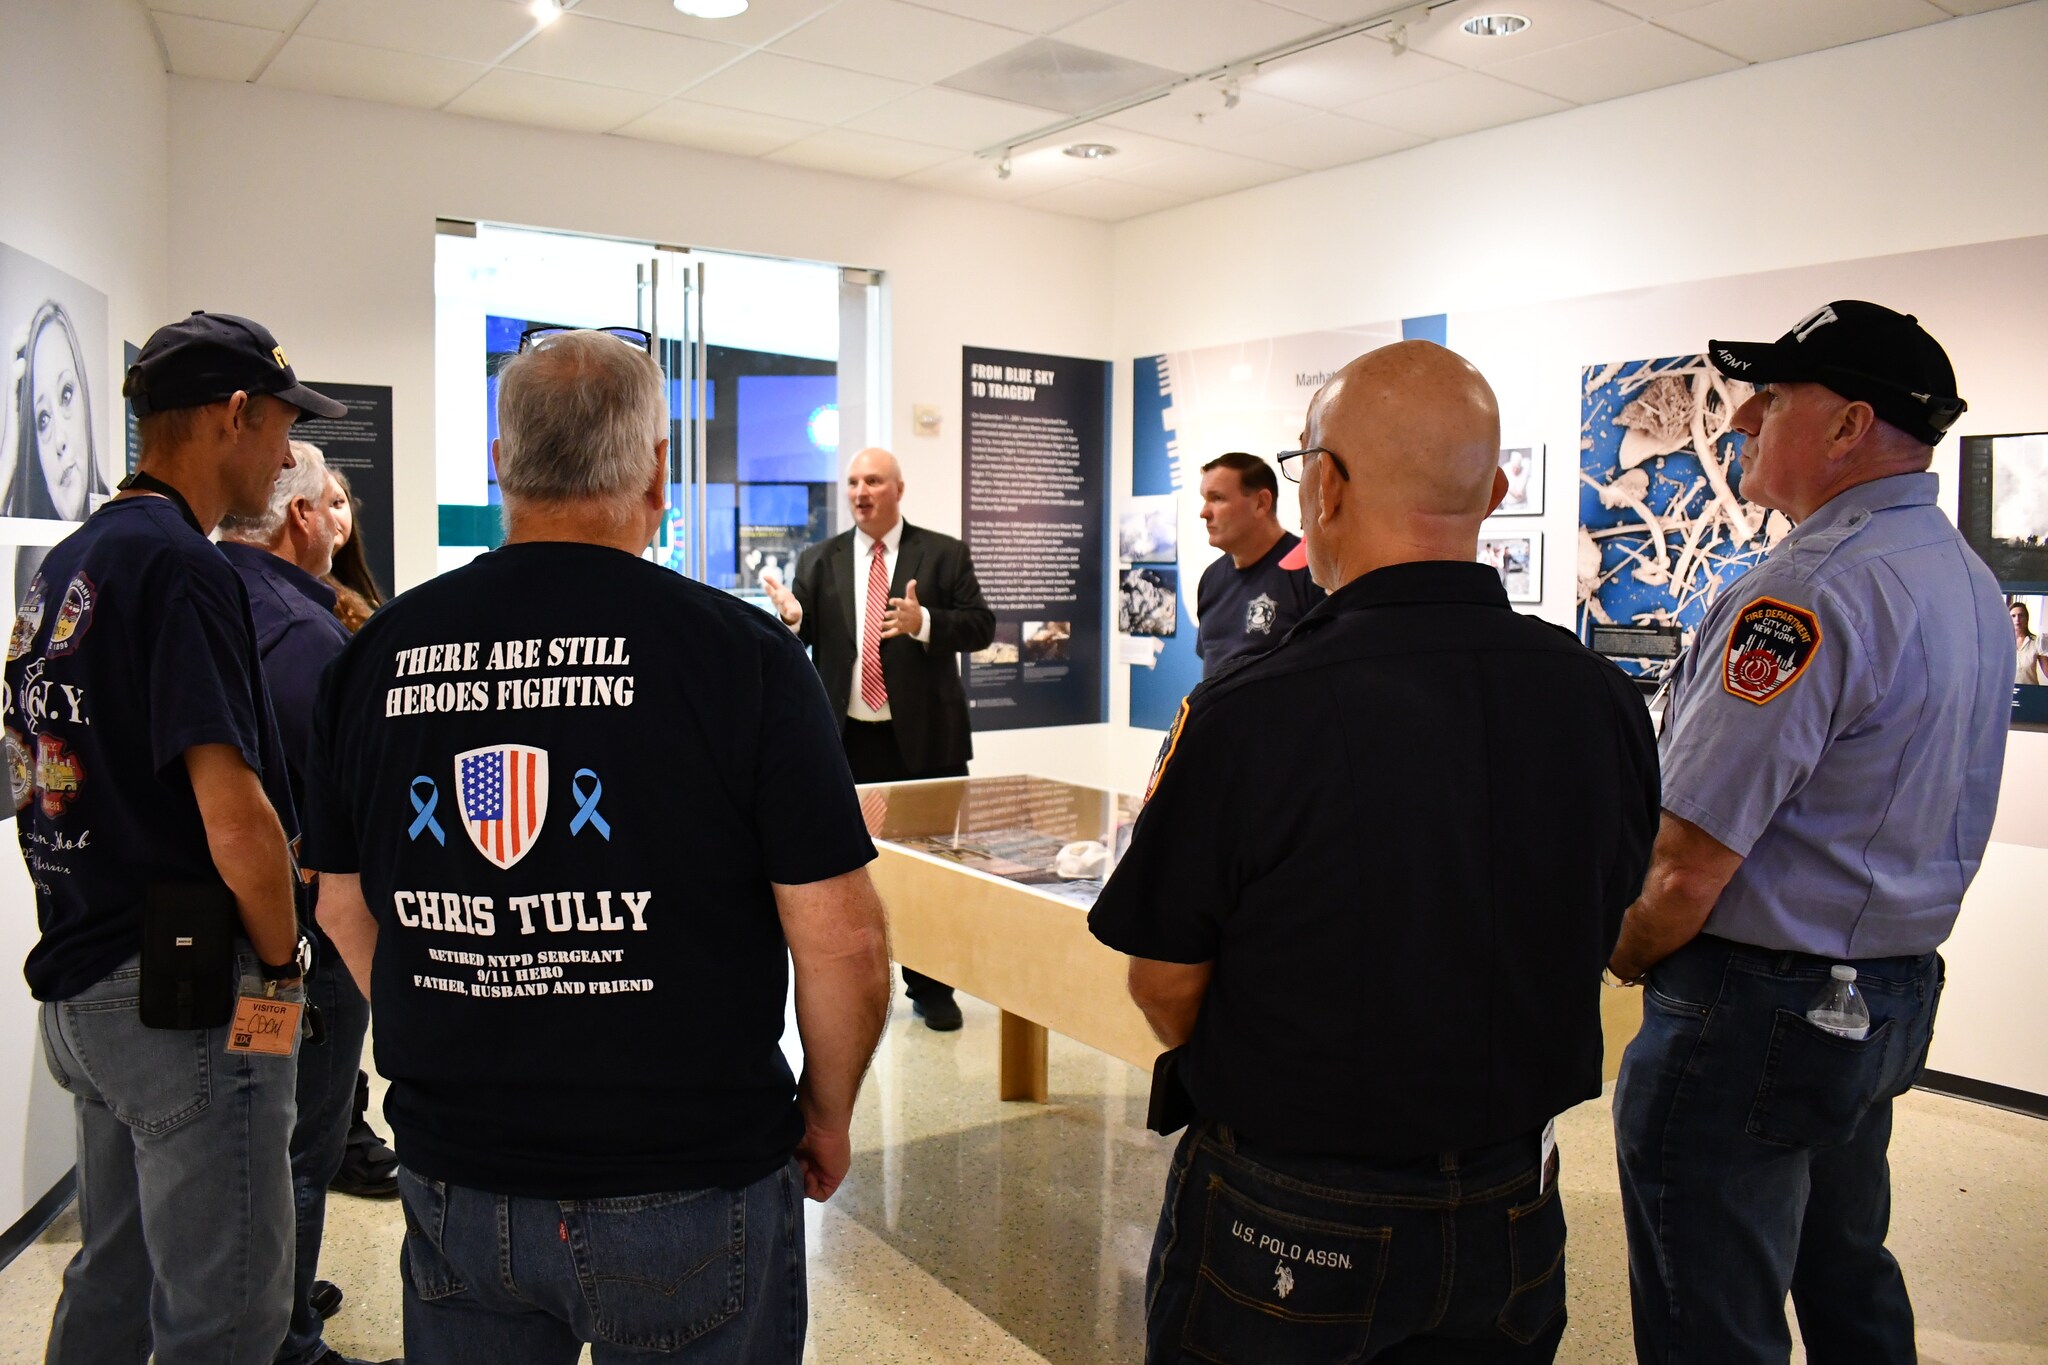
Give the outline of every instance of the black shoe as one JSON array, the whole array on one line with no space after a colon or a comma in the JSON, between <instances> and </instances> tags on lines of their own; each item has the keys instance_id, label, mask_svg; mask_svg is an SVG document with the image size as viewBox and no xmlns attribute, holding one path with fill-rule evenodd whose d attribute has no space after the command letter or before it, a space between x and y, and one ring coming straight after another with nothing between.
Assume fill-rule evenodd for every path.
<instances>
[{"instance_id":1,"label":"black shoe","mask_svg":"<svg viewBox=\"0 0 2048 1365\"><path fill-rule=\"evenodd\" d=\"M333 1318L344 1303L344 1292L332 1281L316 1279L308 1296L308 1305L322 1321Z\"/></svg>"},{"instance_id":2,"label":"black shoe","mask_svg":"<svg viewBox=\"0 0 2048 1365\"><path fill-rule=\"evenodd\" d=\"M379 1140L368 1144L351 1144L346 1150L342 1164L329 1185L329 1190L358 1197L381 1199L396 1197L398 1191L396 1155Z\"/></svg>"},{"instance_id":3,"label":"black shoe","mask_svg":"<svg viewBox=\"0 0 2048 1365\"><path fill-rule=\"evenodd\" d=\"M964 1022L962 1013L953 997L949 995L922 1000L913 998L912 1003L914 1013L925 1021L926 1026L933 1031L946 1032L960 1030Z\"/></svg>"}]
</instances>

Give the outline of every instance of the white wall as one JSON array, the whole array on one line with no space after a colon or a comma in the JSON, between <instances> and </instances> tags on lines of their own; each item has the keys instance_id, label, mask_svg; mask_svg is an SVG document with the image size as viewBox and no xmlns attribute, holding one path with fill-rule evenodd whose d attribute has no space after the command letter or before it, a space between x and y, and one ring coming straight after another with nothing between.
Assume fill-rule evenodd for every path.
<instances>
[{"instance_id":1,"label":"white wall","mask_svg":"<svg viewBox=\"0 0 2048 1365\"><path fill-rule=\"evenodd\" d=\"M1450 313L1452 346L1464 336L1501 391L1505 427L1548 441L1546 616L1570 620L1579 365L1701 350L1712 327L1734 336L1771 336L1832 293L1782 300L1760 276L1774 270L1846 293L1911 280L1914 308L1950 343L1972 411L1960 431L2047 430L2048 293L2034 244L2004 297L1979 274L1953 290L1937 256L1807 272L1796 268L2048 234L2048 90L2038 71L2048 44L2048 2L2028 4L1524 123L1139 219L1116 229L1116 355L1121 358L1403 316ZM1947 952L1952 975L1931 1065L1978 1079L2048 1094L2048 996L2033 983L2048 937L2039 891L2048 857L2048 734L2014 733L1996 838ZM1119 431L1118 493L1128 489L1128 433ZM1631 350L1580 354L1593 337ZM1665 317L1646 296L1683 303ZM1953 441L1937 466L1954 474ZM1681 291L1658 286L1728 280ZM1144 746L1125 741L1127 763Z\"/></svg>"},{"instance_id":2,"label":"white wall","mask_svg":"<svg viewBox=\"0 0 2048 1365\"><path fill-rule=\"evenodd\" d=\"M444 216L881 268L886 274L891 443L906 467L909 518L956 534L960 525L960 347L971 344L1097 358L1110 356L1110 229L1102 224L899 186L611 137L560 133L293 92L175 77L171 79L172 305L242 311L274 328L302 376L395 387L397 581L406 587L433 573L437 529L434 478L434 219ZM1104 726L979 737L976 771L1049 770L1095 780ZM945 415L940 438L915 438L909 429L912 403L937 403Z\"/></svg>"},{"instance_id":3,"label":"white wall","mask_svg":"<svg viewBox=\"0 0 2048 1365\"><path fill-rule=\"evenodd\" d=\"M0 0L0 191L0 241L88 283L109 297L108 376L123 373L122 339L140 342L164 316L168 185L162 140L168 89L155 39L134 0ZM72 1164L70 1102L49 1079L41 1057L35 1007L17 971L37 937L34 899L10 833L0 862L0 1046L0 1227L10 1223ZM95 411L101 449L122 448L122 405L101 399Z\"/></svg>"}]
</instances>

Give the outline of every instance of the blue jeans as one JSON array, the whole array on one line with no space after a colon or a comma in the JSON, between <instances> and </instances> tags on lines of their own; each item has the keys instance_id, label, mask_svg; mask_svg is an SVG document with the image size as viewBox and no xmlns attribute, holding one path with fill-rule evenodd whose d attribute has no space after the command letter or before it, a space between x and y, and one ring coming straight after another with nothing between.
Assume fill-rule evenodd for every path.
<instances>
[{"instance_id":1,"label":"blue jeans","mask_svg":"<svg viewBox=\"0 0 2048 1365\"><path fill-rule=\"evenodd\" d=\"M287 1146L294 1119L294 1060L225 1052L228 1026L184 1032L144 1028L138 1014L139 966L134 959L72 998L40 1007L45 1059L56 1082L74 1096L81 1247L66 1269L47 1344L47 1365L139 1365L153 1353L157 1365L269 1365L287 1328L291 1276L292 1202ZM254 958L244 949L242 969L254 970Z\"/></svg>"},{"instance_id":2,"label":"blue jeans","mask_svg":"<svg viewBox=\"0 0 2048 1365\"><path fill-rule=\"evenodd\" d=\"M401 1260L406 1357L437 1365L572 1365L586 1341L596 1365L676 1359L702 1365L795 1365L801 1358L807 1322L802 1179L795 1160L742 1190L706 1189L605 1199L555 1200L493 1194L423 1178L401 1166L398 1182L407 1226Z\"/></svg>"},{"instance_id":3,"label":"blue jeans","mask_svg":"<svg viewBox=\"0 0 2048 1365\"><path fill-rule=\"evenodd\" d=\"M352 1121L356 1079L371 1012L337 953L325 953L307 984L308 1001L322 1012L326 1039L301 1044L296 1093L298 1118L289 1144L296 1219L296 1246L290 1326L277 1358L281 1365L298 1365L319 1359L326 1349L322 1337L323 1322L308 1301L317 1273L328 1187L342 1162Z\"/></svg>"},{"instance_id":4,"label":"blue jeans","mask_svg":"<svg viewBox=\"0 0 2048 1365\"><path fill-rule=\"evenodd\" d=\"M1173 1161L1147 1278L1147 1362L1205 1361L1235 1365L1367 1361L1404 1365L1551 1362L1565 1327L1565 1221L1554 1175L1539 1195L1539 1135L1506 1144L1394 1162L1296 1156L1252 1149L1219 1123L1197 1122L1184 1137Z\"/></svg>"},{"instance_id":5,"label":"blue jeans","mask_svg":"<svg viewBox=\"0 0 2048 1365\"><path fill-rule=\"evenodd\" d=\"M1625 1054L1613 1108L1625 1219L1638 1361L1736 1364L1788 1361L1791 1341L1783 1303L1790 1292L1812 1365L1884 1365L1915 1360L1913 1315L1899 1267L1884 1245L1890 1214L1888 1148L1894 1098L1908 1090L1925 1062L1944 975L1939 955L1855 961L1873 1025L1859 1042L1818 1028L1803 1017L1828 985L1829 959L1766 950L1703 935L1657 966L1644 983L1644 1026Z\"/></svg>"}]
</instances>

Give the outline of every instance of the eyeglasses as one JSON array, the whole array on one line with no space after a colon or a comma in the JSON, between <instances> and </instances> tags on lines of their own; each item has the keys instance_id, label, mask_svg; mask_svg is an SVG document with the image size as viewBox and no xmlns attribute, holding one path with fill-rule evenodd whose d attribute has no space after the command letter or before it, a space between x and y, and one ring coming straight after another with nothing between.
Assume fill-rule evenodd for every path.
<instances>
[{"instance_id":1,"label":"eyeglasses","mask_svg":"<svg viewBox=\"0 0 2048 1365\"><path fill-rule=\"evenodd\" d=\"M603 333L651 354L654 348L652 335L647 330L631 327L576 328L561 326L535 326L527 329L521 334L519 352L540 347L558 337L572 332L588 330Z\"/></svg>"},{"instance_id":2,"label":"eyeglasses","mask_svg":"<svg viewBox=\"0 0 2048 1365\"><path fill-rule=\"evenodd\" d=\"M1275 456L1275 460L1282 475L1291 482L1300 483L1305 457L1320 453L1328 456L1338 470L1342 479L1349 481L1348 470L1343 461L1335 452L1326 447L1318 446L1282 452Z\"/></svg>"}]
</instances>

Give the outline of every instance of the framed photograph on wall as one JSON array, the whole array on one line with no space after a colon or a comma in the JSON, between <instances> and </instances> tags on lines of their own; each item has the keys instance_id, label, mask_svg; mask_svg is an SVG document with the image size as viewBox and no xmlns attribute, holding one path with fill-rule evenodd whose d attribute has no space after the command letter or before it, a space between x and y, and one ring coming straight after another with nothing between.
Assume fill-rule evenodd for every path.
<instances>
[{"instance_id":1,"label":"framed photograph on wall","mask_svg":"<svg viewBox=\"0 0 2048 1365\"><path fill-rule=\"evenodd\" d=\"M1542 594L1542 534L1532 533L1527 535L1483 536L1478 540L1478 561L1492 566L1500 575L1510 601L1521 603L1538 603Z\"/></svg>"},{"instance_id":2,"label":"framed photograph on wall","mask_svg":"<svg viewBox=\"0 0 2048 1365\"><path fill-rule=\"evenodd\" d=\"M1537 445L1502 448L1499 453L1499 467L1507 475L1508 487L1506 496L1493 516L1540 516L1544 509L1545 446Z\"/></svg>"}]
</instances>

